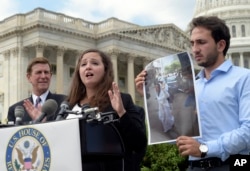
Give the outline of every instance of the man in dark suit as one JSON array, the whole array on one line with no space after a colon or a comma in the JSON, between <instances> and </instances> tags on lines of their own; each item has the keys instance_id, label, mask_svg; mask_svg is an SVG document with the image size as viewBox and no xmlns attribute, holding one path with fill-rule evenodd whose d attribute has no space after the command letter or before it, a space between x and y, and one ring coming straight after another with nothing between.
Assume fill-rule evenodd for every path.
<instances>
[{"instance_id":1,"label":"man in dark suit","mask_svg":"<svg viewBox=\"0 0 250 171\"><path fill-rule=\"evenodd\" d=\"M8 114L8 122L11 121L15 122L16 118L15 117L15 108L18 106L23 106L24 108L24 116L22 119L23 124L27 124L31 121L35 120L40 116L41 112L41 107L47 99L52 99L56 101L58 105L58 107L56 113L58 113L60 106L60 105L64 100L67 96L60 94L54 94L49 91L49 88L51 80L52 74L51 70L51 66L47 58L41 57L36 57L31 61L27 67L26 76L28 81L31 83L32 87L32 95L28 98L18 102L9 107ZM55 115L54 117L53 115L42 121L51 121L55 119Z\"/></svg>"}]
</instances>

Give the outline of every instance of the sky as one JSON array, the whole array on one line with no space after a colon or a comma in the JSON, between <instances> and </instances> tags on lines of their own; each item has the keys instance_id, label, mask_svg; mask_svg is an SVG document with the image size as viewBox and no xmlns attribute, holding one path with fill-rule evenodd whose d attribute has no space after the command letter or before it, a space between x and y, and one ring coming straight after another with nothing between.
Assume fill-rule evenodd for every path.
<instances>
[{"instance_id":1,"label":"sky","mask_svg":"<svg viewBox=\"0 0 250 171\"><path fill-rule=\"evenodd\" d=\"M0 22L6 18L16 14L29 12L37 8L43 8L47 10L64 14L71 17L80 18L88 21L97 23L112 17L125 21L143 26L157 25L164 24L172 23L184 30L186 29L188 24L191 20L193 16L195 5L195 0L1 0L0 9Z\"/></svg>"}]
</instances>

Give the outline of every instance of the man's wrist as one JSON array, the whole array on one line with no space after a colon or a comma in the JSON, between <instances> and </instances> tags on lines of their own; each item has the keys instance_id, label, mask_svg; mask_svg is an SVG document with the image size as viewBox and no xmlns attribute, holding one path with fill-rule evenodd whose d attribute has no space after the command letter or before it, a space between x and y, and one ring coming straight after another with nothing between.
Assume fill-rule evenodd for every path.
<instances>
[{"instance_id":1,"label":"man's wrist","mask_svg":"<svg viewBox=\"0 0 250 171\"><path fill-rule=\"evenodd\" d=\"M201 158L203 158L207 155L208 149L207 145L205 144L200 144L199 149L201 153Z\"/></svg>"}]
</instances>

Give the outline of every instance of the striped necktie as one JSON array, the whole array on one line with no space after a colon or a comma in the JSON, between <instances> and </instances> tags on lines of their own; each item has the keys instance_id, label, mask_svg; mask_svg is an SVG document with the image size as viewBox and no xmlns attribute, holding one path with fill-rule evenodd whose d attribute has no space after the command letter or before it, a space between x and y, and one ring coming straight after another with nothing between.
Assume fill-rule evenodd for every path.
<instances>
[{"instance_id":1,"label":"striped necktie","mask_svg":"<svg viewBox=\"0 0 250 171\"><path fill-rule=\"evenodd\" d=\"M37 108L39 103L41 102L41 98L38 96L36 100L35 107Z\"/></svg>"}]
</instances>

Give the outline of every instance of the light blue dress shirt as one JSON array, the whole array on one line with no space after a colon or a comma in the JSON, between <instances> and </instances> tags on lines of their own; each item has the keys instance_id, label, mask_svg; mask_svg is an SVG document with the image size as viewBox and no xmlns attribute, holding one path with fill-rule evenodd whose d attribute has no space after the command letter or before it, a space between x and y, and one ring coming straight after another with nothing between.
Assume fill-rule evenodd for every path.
<instances>
[{"instance_id":1,"label":"light blue dress shirt","mask_svg":"<svg viewBox=\"0 0 250 171\"><path fill-rule=\"evenodd\" d=\"M232 65L231 61L225 60L226 61L211 73L211 77L208 81L204 76L204 71L202 70L198 75L198 79L195 81L196 85L195 89L197 94L202 136L198 141L205 143L208 147L208 152L206 157L220 157L224 162L230 155L237 154L249 154L250 150L250 70ZM197 158L190 156L190 160L198 159Z\"/></svg>"}]
</instances>

